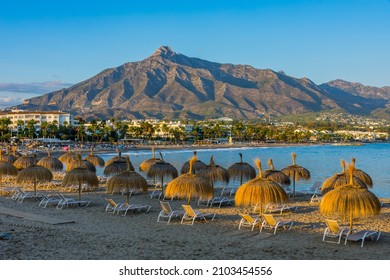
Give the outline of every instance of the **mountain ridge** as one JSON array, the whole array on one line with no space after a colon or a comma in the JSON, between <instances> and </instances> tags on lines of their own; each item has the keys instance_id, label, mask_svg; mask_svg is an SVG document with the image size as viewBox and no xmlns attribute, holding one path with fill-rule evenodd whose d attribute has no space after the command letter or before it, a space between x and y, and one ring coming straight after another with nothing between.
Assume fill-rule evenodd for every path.
<instances>
[{"instance_id":1,"label":"mountain ridge","mask_svg":"<svg viewBox=\"0 0 390 280\"><path fill-rule=\"evenodd\" d=\"M341 110L350 113L368 115L374 113L388 117L390 87L379 88L371 87L366 92L363 85L337 80L318 85L307 78L297 78L269 69L258 69L249 65L212 62L198 58L193 58L174 52L170 47L162 46L146 59L135 62L128 62L116 67L106 69L88 79L64 89L51 92L38 97L28 99L15 108L29 110L62 110L87 119L96 118L144 118L175 119L179 118L200 119L226 117L237 119L252 119L268 115L280 115L301 113L310 111Z\"/></svg>"}]
</instances>

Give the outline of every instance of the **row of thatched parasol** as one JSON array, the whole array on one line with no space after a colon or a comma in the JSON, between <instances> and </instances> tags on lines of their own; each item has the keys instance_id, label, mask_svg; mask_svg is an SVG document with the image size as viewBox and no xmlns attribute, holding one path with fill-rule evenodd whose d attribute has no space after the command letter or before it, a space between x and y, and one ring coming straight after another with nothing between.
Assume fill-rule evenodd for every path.
<instances>
[{"instance_id":1,"label":"row of thatched parasol","mask_svg":"<svg viewBox=\"0 0 390 280\"><path fill-rule=\"evenodd\" d=\"M269 202L281 203L288 200L287 195L281 184L288 184L291 177L293 184L293 190L295 190L295 181L310 178L310 171L296 164L296 153L292 154L293 164L279 171L274 169L272 159L268 163L271 168L263 173L260 160L256 160L256 165L259 170L257 177L253 167L242 161L242 154L240 154L240 162L234 164L227 170L215 164L213 156L209 165L204 165L195 173L195 165L201 166L195 154L188 162L188 171L179 176L177 170L170 164L165 162L161 154L159 159L154 156L140 165L140 170L147 171L147 177L160 177L162 188L164 184L164 177L168 176L173 179L167 186L165 193L167 197L174 196L181 198L186 198L189 204L192 197L212 198L214 194L213 182L219 180L229 182L229 176L239 177L241 185L238 189L235 197L236 205L246 207L258 205L261 212L262 206ZM346 171L345 162L341 161L343 172L336 174L324 181L322 189L324 195L320 205L320 211L325 215L341 215L343 219L349 218L351 230L353 228L353 218L374 215L380 212L381 205L377 197L367 189L373 185L369 175L355 167L355 159L354 158ZM104 164L108 174L114 174L107 182L109 191L121 188L127 189L126 202L128 204L130 188L136 188L146 192L147 186L146 179L135 171L128 156L123 158L120 154ZM80 156L68 163L68 166L74 166L66 174L61 185L79 184L79 197L81 194L81 185L85 183L97 186L98 180L94 171L95 166L86 159L82 160ZM52 180L53 176L49 169L36 163L36 157L33 157L33 163L21 170L17 176L17 182L22 184L27 183L33 183L35 191L37 182ZM0 164L0 175L14 175L18 172L15 166L3 160ZM46 162L55 162L48 152ZM243 179L250 180L242 185ZM101 165L101 162L96 161L95 165ZM91 157L95 155L91 149ZM183 165L182 172L187 168Z\"/></svg>"}]
</instances>

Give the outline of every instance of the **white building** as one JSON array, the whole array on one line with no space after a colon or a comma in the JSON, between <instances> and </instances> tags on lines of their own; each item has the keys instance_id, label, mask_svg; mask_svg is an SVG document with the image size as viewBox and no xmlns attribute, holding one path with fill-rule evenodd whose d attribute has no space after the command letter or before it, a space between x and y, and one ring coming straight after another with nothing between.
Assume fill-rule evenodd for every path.
<instances>
[{"instance_id":1,"label":"white building","mask_svg":"<svg viewBox=\"0 0 390 280\"><path fill-rule=\"evenodd\" d=\"M74 121L72 116L68 113L63 112L59 111L29 111L17 110L13 110L10 112L0 112L0 118L9 118L13 123L9 126L13 129L16 129L18 125L18 121L22 121L26 124L29 120L33 120L32 119L36 121L36 127L40 127L41 123L47 121L45 122L51 123L54 121L56 121L58 125L64 125L65 123L73 125L78 125L77 121Z\"/></svg>"}]
</instances>

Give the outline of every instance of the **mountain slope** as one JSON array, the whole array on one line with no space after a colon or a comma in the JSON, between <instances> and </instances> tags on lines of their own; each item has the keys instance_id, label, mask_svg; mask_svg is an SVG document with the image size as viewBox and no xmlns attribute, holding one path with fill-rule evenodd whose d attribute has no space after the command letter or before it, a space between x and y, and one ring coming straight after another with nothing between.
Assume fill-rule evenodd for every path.
<instances>
[{"instance_id":1,"label":"mountain slope","mask_svg":"<svg viewBox=\"0 0 390 280\"><path fill-rule=\"evenodd\" d=\"M127 118L189 118L193 119L214 118L225 116L237 119L250 119L269 114L276 115L294 114L303 112L336 109L349 111L355 111L356 105L364 107L372 102L372 97L359 96L343 91L335 92L333 85L318 86L307 78L300 79L288 76L283 73L267 70L257 69L247 65L222 64L189 57L174 52L168 47L159 47L154 54L142 61L126 63L118 67L105 70L91 78L71 87L26 100L19 108L29 110L42 109L67 111L87 119L92 118L108 118L112 117ZM376 103L359 112L366 115L374 110L385 108L382 99L378 98ZM353 97L352 103L347 100Z\"/></svg>"}]
</instances>

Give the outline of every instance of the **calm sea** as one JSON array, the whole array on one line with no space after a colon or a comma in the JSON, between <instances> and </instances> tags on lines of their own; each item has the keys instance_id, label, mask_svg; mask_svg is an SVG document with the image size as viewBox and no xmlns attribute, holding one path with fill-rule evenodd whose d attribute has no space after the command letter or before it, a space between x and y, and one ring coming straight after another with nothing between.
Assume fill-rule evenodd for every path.
<instances>
[{"instance_id":1,"label":"calm sea","mask_svg":"<svg viewBox=\"0 0 390 280\"><path fill-rule=\"evenodd\" d=\"M226 168L239 161L239 153L243 153L243 161L255 166L253 161L257 158L261 159L263 170L268 169L267 162L269 158L273 159L275 169L279 170L287 166L292 164L291 153L295 152L297 155L297 164L304 167L310 171L312 178L308 181L298 181L296 184L296 190L304 189L311 185L316 181L322 181L336 173L341 172L340 159L350 163L351 158L356 158L356 167L366 172L372 177L374 185L371 191L381 198L390 198L390 143L379 144L366 144L359 146L343 146L327 145L305 146L263 147L231 148L227 149L185 150L159 150L156 147L156 157L159 151L163 154L164 160L175 166L179 172L183 164L193 155L193 151L197 151L198 159L209 165L210 156L214 156L216 164ZM151 151L143 150L129 152L131 161L136 169L142 161L152 157ZM105 154L100 156L105 160L112 158L115 154ZM102 174L104 168L98 168L97 173Z\"/></svg>"}]
</instances>

